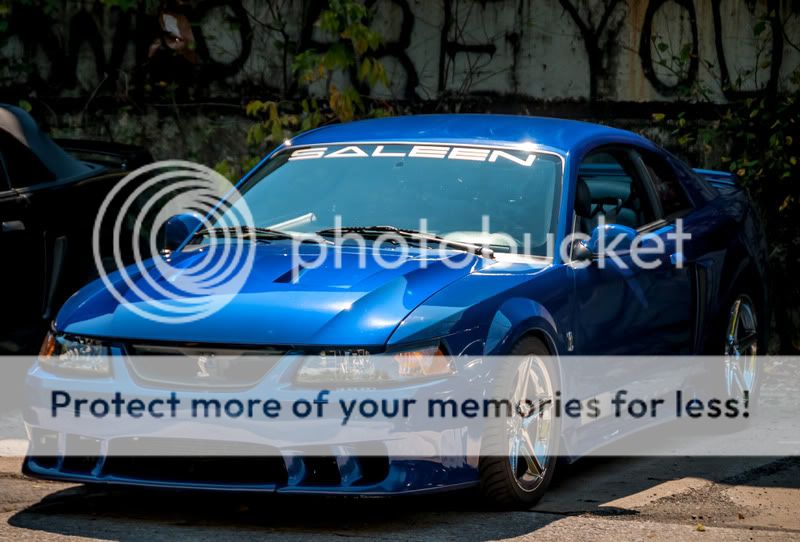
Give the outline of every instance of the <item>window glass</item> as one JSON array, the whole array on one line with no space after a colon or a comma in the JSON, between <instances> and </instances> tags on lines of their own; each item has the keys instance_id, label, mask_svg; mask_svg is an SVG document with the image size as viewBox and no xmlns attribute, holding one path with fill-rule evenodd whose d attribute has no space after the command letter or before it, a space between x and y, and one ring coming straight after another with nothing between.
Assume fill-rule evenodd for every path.
<instances>
[{"instance_id":1,"label":"window glass","mask_svg":"<svg viewBox=\"0 0 800 542\"><path fill-rule=\"evenodd\" d=\"M0 148L3 153L6 174L10 185L15 188L22 188L54 180L54 175L47 169L43 165L30 150L9 134L0 129Z\"/></svg>"},{"instance_id":2,"label":"window glass","mask_svg":"<svg viewBox=\"0 0 800 542\"><path fill-rule=\"evenodd\" d=\"M683 188L677 179L674 171L670 165L656 156L649 154L642 154L642 160L647 168L653 183L656 194L660 201L664 216L668 217L676 215L692 207Z\"/></svg>"},{"instance_id":3,"label":"window glass","mask_svg":"<svg viewBox=\"0 0 800 542\"><path fill-rule=\"evenodd\" d=\"M579 169L578 178L589 189L584 191L584 196L588 201L576 206L581 230L588 233L596 226L602 216L607 224L614 223L623 225L636 229L655 220L655 213L628 154L624 152L606 151L598 151L592 153L585 158Z\"/></svg>"},{"instance_id":4,"label":"window glass","mask_svg":"<svg viewBox=\"0 0 800 542\"><path fill-rule=\"evenodd\" d=\"M337 226L337 219L345 226L389 225L414 230L423 229L455 241L485 243L500 251L546 255L546 237L556 231L562 165L559 157L548 154L523 151L441 145L335 145L290 149L268 162L240 188L256 225L309 233Z\"/></svg>"}]
</instances>

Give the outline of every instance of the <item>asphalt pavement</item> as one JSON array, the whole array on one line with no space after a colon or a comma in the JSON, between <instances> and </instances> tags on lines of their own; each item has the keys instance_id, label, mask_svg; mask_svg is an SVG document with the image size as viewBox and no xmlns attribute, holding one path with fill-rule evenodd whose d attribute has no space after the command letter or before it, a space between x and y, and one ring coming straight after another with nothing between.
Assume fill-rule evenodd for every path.
<instances>
[{"instance_id":1,"label":"asphalt pavement","mask_svg":"<svg viewBox=\"0 0 800 542\"><path fill-rule=\"evenodd\" d=\"M564 470L544 499L532 511L489 511L475 492L386 499L316 498L97 488L28 479L19 473L20 459L0 457L0 540L170 540L316 540L346 538L376 540L603 540L800 540L800 458L586 458Z\"/></svg>"}]
</instances>

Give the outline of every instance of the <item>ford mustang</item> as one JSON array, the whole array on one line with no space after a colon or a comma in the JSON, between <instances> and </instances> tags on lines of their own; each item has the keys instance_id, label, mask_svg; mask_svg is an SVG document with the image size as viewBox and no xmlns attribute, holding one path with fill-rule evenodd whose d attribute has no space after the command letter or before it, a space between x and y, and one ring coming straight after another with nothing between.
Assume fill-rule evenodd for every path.
<instances>
[{"instance_id":1,"label":"ford mustang","mask_svg":"<svg viewBox=\"0 0 800 542\"><path fill-rule=\"evenodd\" d=\"M759 377L753 355L764 349L767 314L765 247L755 210L731 174L693 168L642 136L611 127L566 120L494 115L439 115L378 119L325 127L301 134L277 148L237 185L252 218L239 235L255 250L252 269L243 284L217 311L198 320L166 322L142 314L143 301L128 287L120 300L108 288L122 283L118 274L88 285L64 304L26 381L32 398L43 397L42 390L121 391L143 397L171 389L205 390L217 397L235 397L243 388L288 401L310 386L346 382L384 397L410 397L422 388L446 390L450 379L466 375L472 383L486 376L476 358L508 354L534 360L524 371L499 369L486 382L511 389L531 381L543 397L553 393L561 376L548 359L578 355L651 355L728 354L718 378L730 395L755 387ZM386 495L478 485L489 499L509 505L530 505L540 497L579 435L560 437L541 423L511 423L505 451L489 453L473 442L454 452L438 450L443 439L429 438L433 451L418 459L385 447L386 453L340 456L342 448L325 443L326 453L231 458L105 457L124 432L74 435L45 416L45 406L35 403L24 416L34 447L23 465L27 475L80 482L264 491ZM176 271L198 258L221 227L204 227L190 216L179 216L167 223L168 258ZM663 250L649 253L652 265L636 265L633 247L641 237ZM266 353L279 361L259 368L246 367L246 352ZM133 272L133 283L158 302L168 295ZM169 367L141 360L154 353L174 356ZM322 253L335 238L349 235L361 239L342 242L339 252ZM233 353L231 364L212 363L214 357ZM310 362L297 353L321 354L322 362ZM180 272L163 280L180 289ZM291 245L299 246L303 259L289 258ZM379 356L398 367L378 370ZM54 445L49 455L40 451L48 439ZM387 236L408 244L403 252ZM602 234L619 240L604 245ZM539 403L540 415L553 404ZM613 249L617 255L600 264Z\"/></svg>"}]
</instances>

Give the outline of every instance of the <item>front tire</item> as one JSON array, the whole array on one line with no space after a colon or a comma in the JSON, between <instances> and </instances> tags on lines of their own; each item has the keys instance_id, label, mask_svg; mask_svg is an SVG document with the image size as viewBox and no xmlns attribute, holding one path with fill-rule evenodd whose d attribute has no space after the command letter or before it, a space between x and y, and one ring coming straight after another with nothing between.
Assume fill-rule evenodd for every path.
<instances>
[{"instance_id":1,"label":"front tire","mask_svg":"<svg viewBox=\"0 0 800 542\"><path fill-rule=\"evenodd\" d=\"M550 352L542 341L534 337L525 337L511 351L512 359L502 360L503 366L496 368L495 384L493 397L497 399L509 398L513 407L511 417L488 420L482 443L482 454L479 464L481 491L485 498L494 504L506 508L530 508L543 496L553 477L556 468L560 435L558 419L553 415L554 392L559 388L559 377Z\"/></svg>"}]
</instances>

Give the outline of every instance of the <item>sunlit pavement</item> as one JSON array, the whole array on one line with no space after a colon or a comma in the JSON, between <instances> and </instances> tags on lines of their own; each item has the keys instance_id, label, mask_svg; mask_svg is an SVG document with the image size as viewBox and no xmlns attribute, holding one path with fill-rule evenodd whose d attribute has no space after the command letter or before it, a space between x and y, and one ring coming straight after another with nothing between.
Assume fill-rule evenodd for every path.
<instances>
[{"instance_id":1,"label":"sunlit pavement","mask_svg":"<svg viewBox=\"0 0 800 542\"><path fill-rule=\"evenodd\" d=\"M691 538L701 540L800 540L800 458L664 458L586 459L574 465L558 479L544 500L531 511L511 512L486 511L476 494L470 492L426 497L392 499L286 498L225 494L103 489L32 480L19 475L19 458L0 458L0 540L60 540L75 537L92 540L235 540L255 537L306 540L340 537L403 540L487 540L510 539L562 540L680 540Z\"/></svg>"}]
</instances>

